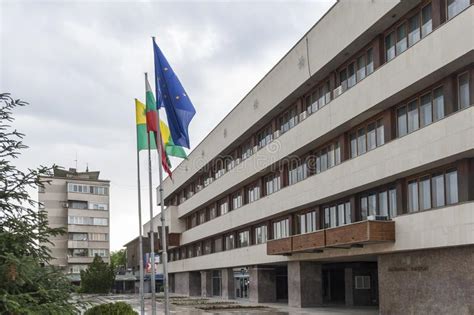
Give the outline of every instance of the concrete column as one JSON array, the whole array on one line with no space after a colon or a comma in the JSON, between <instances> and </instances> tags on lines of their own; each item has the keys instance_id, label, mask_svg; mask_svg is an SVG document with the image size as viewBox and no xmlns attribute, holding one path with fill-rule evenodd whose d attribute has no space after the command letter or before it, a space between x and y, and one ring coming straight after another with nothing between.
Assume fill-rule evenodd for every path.
<instances>
[{"instance_id":1,"label":"concrete column","mask_svg":"<svg viewBox=\"0 0 474 315\"><path fill-rule=\"evenodd\" d=\"M314 262L292 261L288 263L288 303L290 307L305 307L322 305L323 301L322 278L322 268L320 264Z\"/></svg>"},{"instance_id":2,"label":"concrete column","mask_svg":"<svg viewBox=\"0 0 474 315\"><path fill-rule=\"evenodd\" d=\"M345 283L345 305L348 306L353 306L354 304L354 297L353 292L354 288L353 281L353 271L351 267L348 267L344 269Z\"/></svg>"},{"instance_id":3,"label":"concrete column","mask_svg":"<svg viewBox=\"0 0 474 315\"><path fill-rule=\"evenodd\" d=\"M211 297L212 295L212 275L211 271L201 271L201 296L204 297Z\"/></svg>"},{"instance_id":4,"label":"concrete column","mask_svg":"<svg viewBox=\"0 0 474 315\"><path fill-rule=\"evenodd\" d=\"M272 302L276 302L276 273L274 268L268 267L263 267L255 266L249 269L249 274L250 288L249 297L250 301L257 303Z\"/></svg>"},{"instance_id":5,"label":"concrete column","mask_svg":"<svg viewBox=\"0 0 474 315\"><path fill-rule=\"evenodd\" d=\"M201 277L200 272L182 272L175 274L175 293L191 296L201 296Z\"/></svg>"},{"instance_id":6,"label":"concrete column","mask_svg":"<svg viewBox=\"0 0 474 315\"><path fill-rule=\"evenodd\" d=\"M233 269L231 268L226 268L228 269L223 269L221 270L222 290L222 298L227 299L235 299L235 290L234 285L235 281L234 280Z\"/></svg>"}]
</instances>

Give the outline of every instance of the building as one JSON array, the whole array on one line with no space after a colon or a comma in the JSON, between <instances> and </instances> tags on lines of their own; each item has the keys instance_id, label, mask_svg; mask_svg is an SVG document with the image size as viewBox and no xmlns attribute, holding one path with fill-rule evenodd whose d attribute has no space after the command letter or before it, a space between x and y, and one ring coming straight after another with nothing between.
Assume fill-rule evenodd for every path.
<instances>
[{"instance_id":1,"label":"building","mask_svg":"<svg viewBox=\"0 0 474 315\"><path fill-rule=\"evenodd\" d=\"M175 293L228 298L243 298L255 302L283 302L295 307L319 305L378 305L381 314L468 314L474 312L474 26L473 0L396 1L392 0L341 1L335 4L211 132L173 172L173 181L166 179L163 184L168 230L170 288Z\"/></svg>"},{"instance_id":2,"label":"building","mask_svg":"<svg viewBox=\"0 0 474 315\"><path fill-rule=\"evenodd\" d=\"M109 192L110 182L99 178L99 172L79 172L71 167L68 171L62 168L55 168L51 177L42 177L46 187L39 189L39 203L47 211L50 227L63 227L68 233L50 239L53 244L51 248L53 259L51 264L63 268L66 273L71 274L71 278L75 281L80 281L79 275L80 271L85 269L93 260L95 255L101 256L105 262L109 262L110 245L109 240L110 227L109 222Z\"/></svg>"}]
</instances>

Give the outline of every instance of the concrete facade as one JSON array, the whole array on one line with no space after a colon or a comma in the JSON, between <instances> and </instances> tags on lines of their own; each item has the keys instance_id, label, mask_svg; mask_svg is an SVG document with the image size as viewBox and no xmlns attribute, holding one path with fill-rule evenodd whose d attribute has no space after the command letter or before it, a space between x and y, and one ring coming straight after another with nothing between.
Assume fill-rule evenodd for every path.
<instances>
[{"instance_id":1,"label":"concrete facade","mask_svg":"<svg viewBox=\"0 0 474 315\"><path fill-rule=\"evenodd\" d=\"M220 296L225 299L244 298L254 302L283 302L292 307L307 307L324 305L379 306L381 314L451 313L466 314L472 311L473 282L471 268L461 261L473 261L470 251L474 245L474 42L474 6L468 4L453 17L445 1L347 1L337 2L327 13L239 103L173 172L173 181L166 179L163 184L166 205L165 216L169 233L179 236L179 242L168 248L168 270L174 278L175 292L189 295ZM404 40L403 31L423 16L430 22L417 32L416 28ZM158 216L152 224L155 232L160 223ZM366 60L374 61L370 74ZM445 295L443 288L457 287ZM449 268L455 268L461 265L450 277ZM389 58L393 41L393 58Z\"/></svg>"},{"instance_id":2,"label":"concrete facade","mask_svg":"<svg viewBox=\"0 0 474 315\"><path fill-rule=\"evenodd\" d=\"M99 179L99 172L78 172L74 169L55 168L51 177L41 177L45 188L39 188L39 202L47 213L50 227L63 227L67 233L50 239L53 243L50 249L54 258L51 263L63 269L66 273L70 274L73 281L80 281L79 272L87 267L92 261L96 254L101 256L105 262L109 262L110 246L109 238L110 228L109 222L110 216L109 188L111 183L107 180Z\"/></svg>"}]
</instances>

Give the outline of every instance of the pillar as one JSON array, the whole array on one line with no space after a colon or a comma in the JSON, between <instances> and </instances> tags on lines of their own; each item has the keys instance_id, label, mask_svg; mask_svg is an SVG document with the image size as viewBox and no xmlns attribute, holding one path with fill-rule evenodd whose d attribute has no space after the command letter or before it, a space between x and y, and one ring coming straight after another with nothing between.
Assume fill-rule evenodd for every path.
<instances>
[{"instance_id":1,"label":"pillar","mask_svg":"<svg viewBox=\"0 0 474 315\"><path fill-rule=\"evenodd\" d=\"M276 302L276 273L274 268L268 267L263 267L255 266L249 269L250 290L249 295L250 301L257 303Z\"/></svg>"},{"instance_id":2,"label":"pillar","mask_svg":"<svg viewBox=\"0 0 474 315\"><path fill-rule=\"evenodd\" d=\"M212 275L211 271L201 271L201 296L204 297L212 297Z\"/></svg>"},{"instance_id":3,"label":"pillar","mask_svg":"<svg viewBox=\"0 0 474 315\"><path fill-rule=\"evenodd\" d=\"M353 306L354 304L354 299L353 292L354 288L353 279L353 271L351 267L347 267L344 269L345 293L345 305L348 306Z\"/></svg>"},{"instance_id":4,"label":"pillar","mask_svg":"<svg viewBox=\"0 0 474 315\"><path fill-rule=\"evenodd\" d=\"M222 292L222 298L227 299L235 299L235 292L234 283L235 285L233 270L232 268L226 268L228 269L223 269L221 270Z\"/></svg>"},{"instance_id":5,"label":"pillar","mask_svg":"<svg viewBox=\"0 0 474 315\"><path fill-rule=\"evenodd\" d=\"M322 268L320 264L314 262L296 261L292 261L288 263L288 303L290 307L305 307L322 305L323 301L322 278Z\"/></svg>"}]
</instances>

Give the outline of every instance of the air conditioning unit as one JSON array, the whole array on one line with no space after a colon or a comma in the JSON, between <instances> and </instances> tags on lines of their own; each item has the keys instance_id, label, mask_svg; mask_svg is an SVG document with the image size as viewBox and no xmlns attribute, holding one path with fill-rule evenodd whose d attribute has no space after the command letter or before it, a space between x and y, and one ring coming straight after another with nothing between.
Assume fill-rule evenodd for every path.
<instances>
[{"instance_id":1,"label":"air conditioning unit","mask_svg":"<svg viewBox=\"0 0 474 315\"><path fill-rule=\"evenodd\" d=\"M334 98L337 98L339 96L343 93L343 88L341 84L340 86L339 86L335 89L334 89L333 93L334 91Z\"/></svg>"},{"instance_id":2,"label":"air conditioning unit","mask_svg":"<svg viewBox=\"0 0 474 315\"><path fill-rule=\"evenodd\" d=\"M274 133L274 137L272 138L277 139L280 135L280 130L276 130Z\"/></svg>"},{"instance_id":3,"label":"air conditioning unit","mask_svg":"<svg viewBox=\"0 0 474 315\"><path fill-rule=\"evenodd\" d=\"M69 208L69 203L65 202L63 202L62 206L65 208Z\"/></svg>"}]
</instances>

